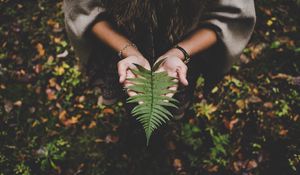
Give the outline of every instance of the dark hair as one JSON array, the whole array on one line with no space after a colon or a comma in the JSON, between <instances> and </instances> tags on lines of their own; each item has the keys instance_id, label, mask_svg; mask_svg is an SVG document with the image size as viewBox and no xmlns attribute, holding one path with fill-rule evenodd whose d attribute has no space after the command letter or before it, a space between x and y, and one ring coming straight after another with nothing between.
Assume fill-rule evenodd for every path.
<instances>
[{"instance_id":1,"label":"dark hair","mask_svg":"<svg viewBox=\"0 0 300 175\"><path fill-rule=\"evenodd\" d=\"M127 30L131 32L135 32L136 26L140 23L147 25L149 25L154 28L159 26L161 31L168 37L171 42L178 40L184 33L187 28L192 24L197 16L195 16L202 13L205 7L208 0L100 0L102 4L107 10L108 13L112 16L119 26L123 27Z\"/></svg>"}]
</instances>

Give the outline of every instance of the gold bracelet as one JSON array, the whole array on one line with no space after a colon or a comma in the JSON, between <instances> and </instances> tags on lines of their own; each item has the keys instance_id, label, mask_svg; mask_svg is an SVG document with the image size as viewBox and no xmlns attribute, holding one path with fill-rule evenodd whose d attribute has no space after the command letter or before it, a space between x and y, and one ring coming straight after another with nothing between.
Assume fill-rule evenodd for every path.
<instances>
[{"instance_id":1,"label":"gold bracelet","mask_svg":"<svg viewBox=\"0 0 300 175\"><path fill-rule=\"evenodd\" d=\"M122 52L127 49L127 48L131 46L137 49L137 46L133 43L129 43L127 44L119 51L118 55L121 60L122 58Z\"/></svg>"}]
</instances>

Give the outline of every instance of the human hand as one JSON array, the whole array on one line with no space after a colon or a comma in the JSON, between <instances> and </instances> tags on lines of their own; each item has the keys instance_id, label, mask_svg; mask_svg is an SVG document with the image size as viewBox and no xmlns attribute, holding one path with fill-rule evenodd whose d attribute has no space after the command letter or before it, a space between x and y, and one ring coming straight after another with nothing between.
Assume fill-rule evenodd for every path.
<instances>
[{"instance_id":1,"label":"human hand","mask_svg":"<svg viewBox=\"0 0 300 175\"><path fill-rule=\"evenodd\" d=\"M119 61L117 65L118 69L119 78L119 82L125 87L127 87L133 84L133 83L127 80L129 78L134 78L137 76L129 69L136 69L136 67L133 63L140 65L149 70L151 69L150 66L150 65L147 59L141 56L129 56ZM127 92L129 96L133 96L137 94L136 92L129 90Z\"/></svg>"},{"instance_id":2,"label":"human hand","mask_svg":"<svg viewBox=\"0 0 300 175\"><path fill-rule=\"evenodd\" d=\"M160 60L165 58L165 59L157 71L158 72L165 71L167 72L169 76L177 78L174 81L182 83L185 86L189 85L186 77L187 75L187 70L188 68L184 63L179 57L170 55L171 56L162 56L158 58L156 62L157 62ZM178 87L178 84L174 85L168 89L172 90L176 91ZM171 97L175 94L174 93L165 94L168 96Z\"/></svg>"}]
</instances>

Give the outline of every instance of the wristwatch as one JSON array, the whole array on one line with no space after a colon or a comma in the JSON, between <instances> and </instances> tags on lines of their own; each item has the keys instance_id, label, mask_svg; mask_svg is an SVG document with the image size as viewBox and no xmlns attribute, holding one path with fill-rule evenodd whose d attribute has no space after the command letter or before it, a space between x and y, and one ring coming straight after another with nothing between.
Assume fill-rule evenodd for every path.
<instances>
[{"instance_id":1,"label":"wristwatch","mask_svg":"<svg viewBox=\"0 0 300 175\"><path fill-rule=\"evenodd\" d=\"M180 50L184 55L184 60L183 61L186 65L190 60L191 59L189 54L187 53L185 49L184 49L180 46L178 44L173 47L176 48Z\"/></svg>"}]
</instances>

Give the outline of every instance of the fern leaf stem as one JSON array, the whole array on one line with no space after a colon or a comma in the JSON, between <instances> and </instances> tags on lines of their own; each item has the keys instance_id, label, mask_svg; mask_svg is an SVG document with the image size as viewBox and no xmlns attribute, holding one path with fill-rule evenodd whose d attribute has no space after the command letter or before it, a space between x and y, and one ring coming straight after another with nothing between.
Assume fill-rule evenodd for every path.
<instances>
[{"instance_id":1,"label":"fern leaf stem","mask_svg":"<svg viewBox=\"0 0 300 175\"><path fill-rule=\"evenodd\" d=\"M154 99L153 84L153 75L154 77L153 73L154 74L151 70L151 93L152 94L151 97L151 106L150 110L151 109L148 122L147 130L146 134L147 140L147 146L149 145L149 141L151 136L152 131L151 124L153 122L151 122L153 115L153 111L154 107L153 109Z\"/></svg>"}]
</instances>

